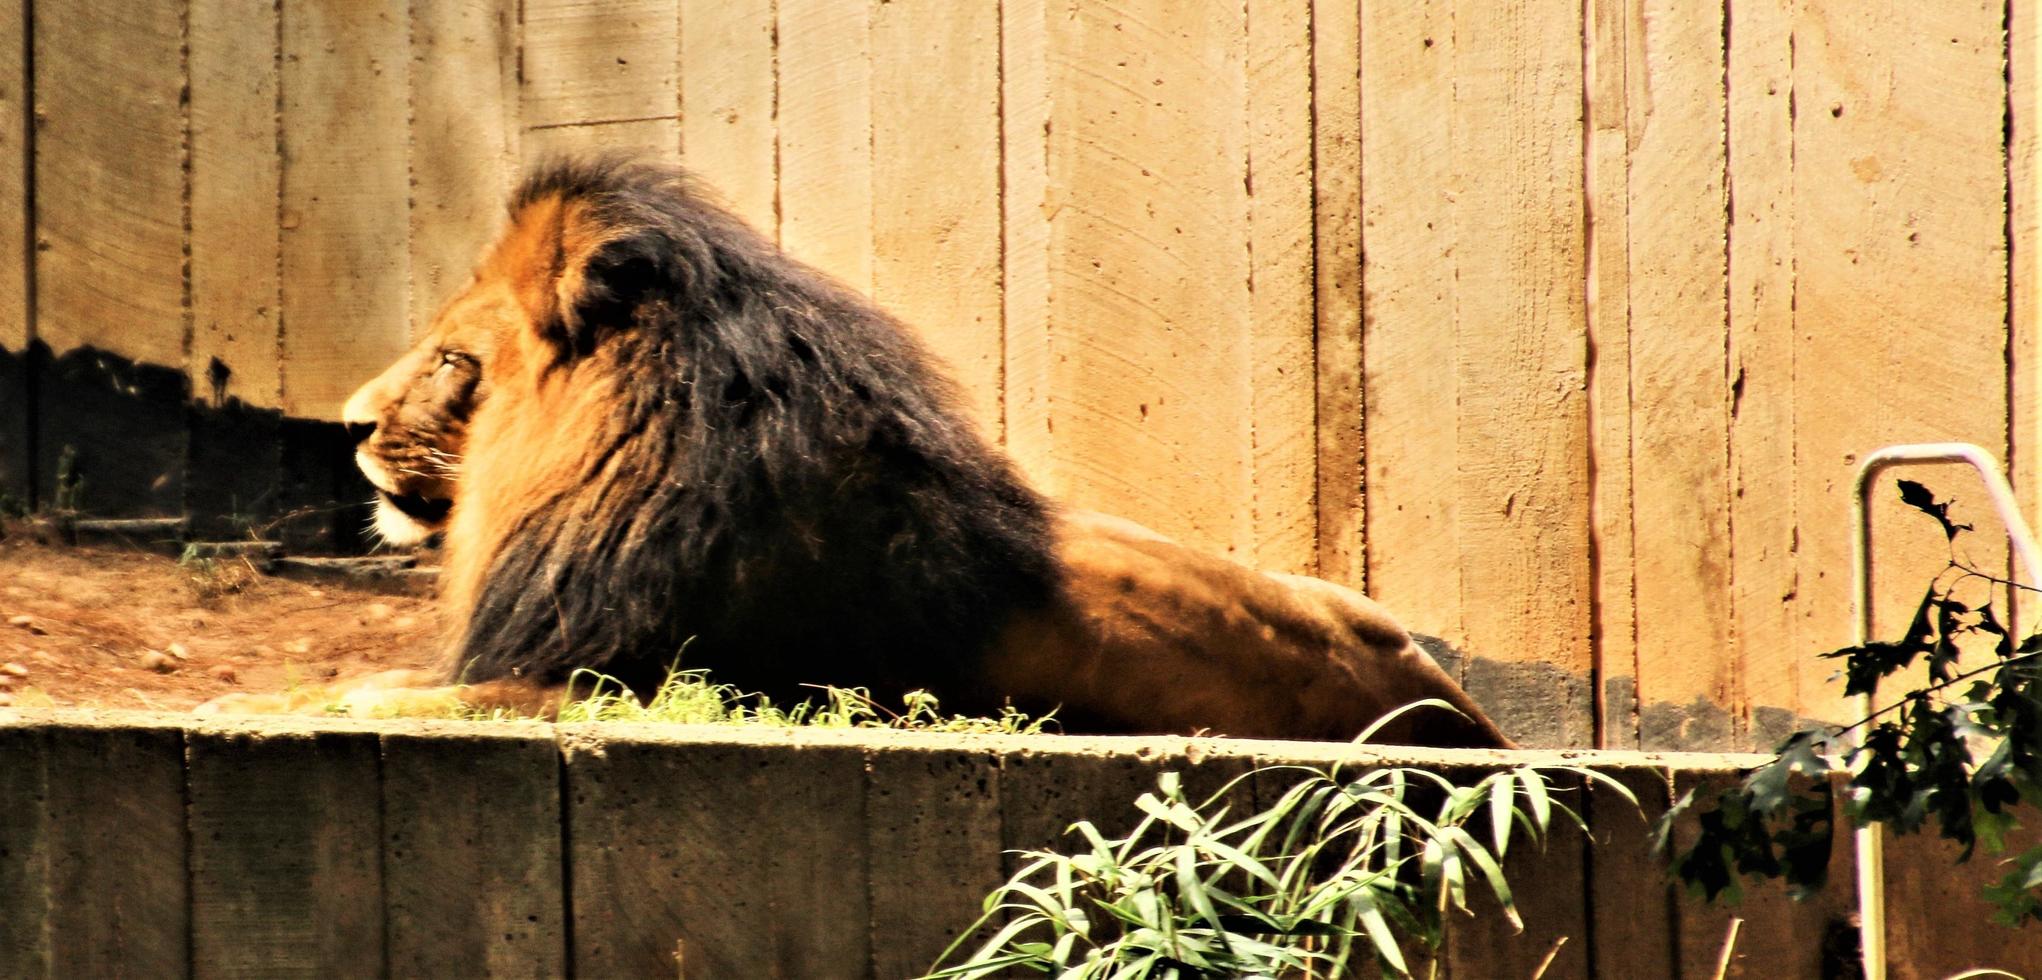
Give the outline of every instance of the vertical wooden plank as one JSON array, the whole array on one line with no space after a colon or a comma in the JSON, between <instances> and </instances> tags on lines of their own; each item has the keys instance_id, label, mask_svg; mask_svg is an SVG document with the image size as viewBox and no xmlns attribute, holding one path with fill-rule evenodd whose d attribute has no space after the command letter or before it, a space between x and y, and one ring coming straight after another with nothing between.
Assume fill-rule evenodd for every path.
<instances>
[{"instance_id":1,"label":"vertical wooden plank","mask_svg":"<svg viewBox=\"0 0 2042 980\"><path fill-rule=\"evenodd\" d=\"M579 731L565 737L575 973L586 976L675 976L698 980L734 977L795 978L863 976L871 960L864 754L855 746L802 744L793 733L720 733L712 740L677 732L673 726L604 726L603 739Z\"/></svg>"},{"instance_id":2,"label":"vertical wooden plank","mask_svg":"<svg viewBox=\"0 0 2042 980\"><path fill-rule=\"evenodd\" d=\"M390 976L556 977L566 973L559 753L549 731L538 725L463 726L460 731L430 731L414 726L381 736L383 795L383 859Z\"/></svg>"},{"instance_id":3,"label":"vertical wooden plank","mask_svg":"<svg viewBox=\"0 0 2042 980\"><path fill-rule=\"evenodd\" d=\"M1052 236L1048 157L1051 124L1048 55L1047 0L1001 0L1001 87L1003 310L1005 345L1003 422L1007 450L1040 488L1060 497L1068 487L1052 463L1052 390L1049 380L1054 341L1050 317Z\"/></svg>"},{"instance_id":4,"label":"vertical wooden plank","mask_svg":"<svg viewBox=\"0 0 2042 980\"><path fill-rule=\"evenodd\" d=\"M868 844L873 935L871 977L914 977L928 973L937 958L979 914L982 900L1007 879L1002 862L1000 760L995 754L902 744L867 752Z\"/></svg>"},{"instance_id":5,"label":"vertical wooden plank","mask_svg":"<svg viewBox=\"0 0 2042 980\"><path fill-rule=\"evenodd\" d=\"M175 728L73 724L49 726L46 745L48 842L50 967L52 977L185 977L191 973L187 946L189 903L187 883L182 732Z\"/></svg>"},{"instance_id":6,"label":"vertical wooden plank","mask_svg":"<svg viewBox=\"0 0 2042 980\"><path fill-rule=\"evenodd\" d=\"M35 176L37 336L56 356L38 381L42 498L50 500L59 460L68 447L83 483L81 505L104 514L175 513L182 509L187 342L184 304L184 227L183 4L133 4L110 0L50 0L34 10Z\"/></svg>"},{"instance_id":7,"label":"vertical wooden plank","mask_svg":"<svg viewBox=\"0 0 2042 980\"><path fill-rule=\"evenodd\" d=\"M191 358L199 408L191 413L189 502L195 514L207 516L205 533L245 537L251 516L276 510L281 455L277 414L282 404L281 324L279 283L281 164L278 148L278 11L274 5L252 9L234 0L190 0L190 273L193 332Z\"/></svg>"},{"instance_id":8,"label":"vertical wooden plank","mask_svg":"<svg viewBox=\"0 0 2042 980\"><path fill-rule=\"evenodd\" d=\"M1728 440L1726 193L1724 5L1646 0L1634 25L1640 57L1626 62L1637 99L1629 100L1629 283L1631 432L1637 661L1641 736L1645 748L1725 748L1731 737L1731 718L1743 705L1741 674L1729 650L1729 629L1722 602L1730 587Z\"/></svg>"},{"instance_id":9,"label":"vertical wooden plank","mask_svg":"<svg viewBox=\"0 0 2042 980\"><path fill-rule=\"evenodd\" d=\"M1589 631L1589 536L1585 368L1581 105L1583 10L1576 0L1541 0L1517 6L1464 1L1455 8L1454 95L1451 116L1456 195L1455 371L1459 387L1457 448L1462 614L1471 655L1469 688L1485 705L1531 688L1541 692L1522 732L1533 743L1586 745L1592 737Z\"/></svg>"},{"instance_id":10,"label":"vertical wooden plank","mask_svg":"<svg viewBox=\"0 0 2042 980\"><path fill-rule=\"evenodd\" d=\"M1252 536L1254 565L1265 569L1308 574L1317 569L1317 438L1313 176L1311 0L1252 0L1248 4L1247 118L1249 122L1250 331ZM1329 424L1359 432L1359 412L1328 420Z\"/></svg>"},{"instance_id":11,"label":"vertical wooden plank","mask_svg":"<svg viewBox=\"0 0 2042 980\"><path fill-rule=\"evenodd\" d=\"M1083 3L1051 19L1051 90L1056 101L1050 143L1052 313L1058 331L1051 359L1055 467L1064 471L1069 497L1076 504L1123 515L1196 547L1248 558L1251 522L1236 502L1251 499L1246 162L1245 13L1238 7L1189 18L1164 0Z\"/></svg>"},{"instance_id":12,"label":"vertical wooden plank","mask_svg":"<svg viewBox=\"0 0 2042 980\"><path fill-rule=\"evenodd\" d=\"M1316 350L1316 574L1361 589L1374 589L1369 555L1376 553L1364 492L1374 476L1364 465L1365 430L1370 426L1363 361L1364 338L1363 245L1369 149L1360 137L1366 110L1360 78L1369 70L1364 45L1373 35L1364 28L1362 6L1350 0L1313 0L1311 11L1315 346ZM1369 5L1371 24L1384 6L1407 9L1413 4Z\"/></svg>"},{"instance_id":13,"label":"vertical wooden plank","mask_svg":"<svg viewBox=\"0 0 2042 980\"><path fill-rule=\"evenodd\" d=\"M1586 879L1588 838L1576 824L1564 817L1555 820L1544 839L1535 841L1518 830L1502 865L1523 922L1522 931L1509 924L1491 893L1477 883L1469 887L1472 918L1455 916L1447 932L1445 954L1448 976L1458 980L1516 977L1589 977L1591 960L1589 914L1593 900L1591 883ZM1449 769L1448 774L1458 785L1475 785L1487 772ZM1562 800L1572 806L1580 801L1579 791L1562 789Z\"/></svg>"},{"instance_id":14,"label":"vertical wooden plank","mask_svg":"<svg viewBox=\"0 0 2042 980\"><path fill-rule=\"evenodd\" d=\"M277 11L227 0L191 0L191 267L194 332L192 354L200 396L216 404L231 396L250 406L275 408L282 404L278 296L280 166L277 129Z\"/></svg>"},{"instance_id":15,"label":"vertical wooden plank","mask_svg":"<svg viewBox=\"0 0 2042 980\"><path fill-rule=\"evenodd\" d=\"M1653 830L1671 804L1672 772L1667 769L1641 766L1605 772L1634 794L1637 806L1603 787L1590 784L1587 802L1592 845L1587 852L1587 909L1591 925L1593 976L1612 978L1679 977L1675 906L1676 892L1664 857L1653 852Z\"/></svg>"},{"instance_id":16,"label":"vertical wooden plank","mask_svg":"<svg viewBox=\"0 0 2042 980\"><path fill-rule=\"evenodd\" d=\"M517 77L517 6L514 0L460 0L413 5L411 12L411 208L410 212L411 296L410 327L414 336L428 325L442 304L467 283L478 252L493 238L504 219L504 200L518 174L520 104Z\"/></svg>"},{"instance_id":17,"label":"vertical wooden plank","mask_svg":"<svg viewBox=\"0 0 2042 980\"><path fill-rule=\"evenodd\" d=\"M681 146L685 163L720 193L742 218L769 234L777 234L777 168L775 42L775 6L773 0L734 3L729 0L680 0L680 64Z\"/></svg>"},{"instance_id":18,"label":"vertical wooden plank","mask_svg":"<svg viewBox=\"0 0 2042 980\"><path fill-rule=\"evenodd\" d=\"M0 758L8 762L0 768L0 812L10 815L0 826L0 907L10 911L0 918L0 975L36 980L50 976L49 894L50 828L47 812L47 738L44 726L23 724L9 718L0 720Z\"/></svg>"},{"instance_id":19,"label":"vertical wooden plank","mask_svg":"<svg viewBox=\"0 0 2042 980\"><path fill-rule=\"evenodd\" d=\"M1782 741L1798 717L1800 665L1816 651L1796 642L1797 542L1795 398L1794 105L1792 0L1750 0L1729 5L1728 130L1731 221L1729 240L1731 554L1730 599L1732 653L1744 678L1750 738L1756 748L1772 748Z\"/></svg>"},{"instance_id":20,"label":"vertical wooden plank","mask_svg":"<svg viewBox=\"0 0 2042 980\"><path fill-rule=\"evenodd\" d=\"M2042 158L2042 89L2037 80L2042 74L2042 19L2034 2L2008 4L2008 141L2010 228L2010 350L2013 417L2011 421L2009 455L2013 482L2022 494L2031 527L2042 517L2042 251ZM2033 602L2020 622L2032 630Z\"/></svg>"},{"instance_id":21,"label":"vertical wooden plank","mask_svg":"<svg viewBox=\"0 0 2042 980\"><path fill-rule=\"evenodd\" d=\"M871 4L833 0L777 0L778 33L780 242L790 254L835 276L863 293L873 287L873 49Z\"/></svg>"},{"instance_id":22,"label":"vertical wooden plank","mask_svg":"<svg viewBox=\"0 0 2042 980\"><path fill-rule=\"evenodd\" d=\"M28 61L28 0L0 0L0 215L7 216L0 220L0 494L25 507L30 501L30 398L27 378L28 350L33 337L30 309L29 268L32 262L32 214L29 204L30 127Z\"/></svg>"},{"instance_id":23,"label":"vertical wooden plank","mask_svg":"<svg viewBox=\"0 0 2042 980\"><path fill-rule=\"evenodd\" d=\"M521 117L525 129L520 152L527 165L563 155L600 152L628 154L668 163L678 159L680 138L678 93L678 0L528 0L524 3Z\"/></svg>"},{"instance_id":24,"label":"vertical wooden plank","mask_svg":"<svg viewBox=\"0 0 2042 980\"><path fill-rule=\"evenodd\" d=\"M1630 257L1630 93L1634 80L1644 80L1645 72L1629 72L1636 34L1643 31L1633 15L1636 8L1624 0L1599 0L1587 6L1586 101L1588 150L1586 192L1589 221L1586 282L1589 413L1594 461L1592 495L1595 643L1594 656L1601 689L1596 691L1599 746L1635 749L1639 734L1637 619L1634 572Z\"/></svg>"},{"instance_id":25,"label":"vertical wooden plank","mask_svg":"<svg viewBox=\"0 0 2042 980\"><path fill-rule=\"evenodd\" d=\"M307 977L387 975L381 865L383 833L377 739L371 732L337 729L327 720L317 729L294 730L267 720L260 730L191 731L187 734L192 928L191 961L196 974L209 977Z\"/></svg>"},{"instance_id":26,"label":"vertical wooden plank","mask_svg":"<svg viewBox=\"0 0 2042 980\"><path fill-rule=\"evenodd\" d=\"M281 289L284 321L284 404L287 415L336 420L345 398L408 347L409 285L407 130L407 5L399 0L339 4L294 0L282 7L283 167L284 192Z\"/></svg>"},{"instance_id":27,"label":"vertical wooden plank","mask_svg":"<svg viewBox=\"0 0 2042 980\"><path fill-rule=\"evenodd\" d=\"M999 5L996 0L894 0L871 8L871 269L873 298L916 329L958 382L986 433L997 438L1002 428L1001 407L1004 400L1000 230Z\"/></svg>"},{"instance_id":28,"label":"vertical wooden plank","mask_svg":"<svg viewBox=\"0 0 2042 980\"><path fill-rule=\"evenodd\" d=\"M1453 302L1455 273L1451 110L1455 38L1450 1L1368 4L1361 27L1360 125L1370 135L1359 147L1359 187L1323 186L1341 160L1320 147L1321 211L1359 193L1367 286L1356 327L1365 333L1366 388L1367 589L1412 628L1465 648L1468 639L1461 615L1460 561L1455 474L1458 464ZM1320 307L1322 376L1330 313L1324 283L1328 264L1347 260L1328 250L1322 230ZM1325 9L1353 6L1321 0L1317 43L1325 45Z\"/></svg>"},{"instance_id":29,"label":"vertical wooden plank","mask_svg":"<svg viewBox=\"0 0 2042 980\"><path fill-rule=\"evenodd\" d=\"M2002 5L1921 5L1892 0L1849 8L1808 4L1798 8L1795 33L1796 393L1801 629L1798 650L1831 649L1850 641L1850 489L1859 458L1887 443L1953 440L2003 445L2007 431L2004 85ZM1900 505L1888 479L1876 495L1880 578L1877 630L1902 629L1925 581L1948 557L1940 531ZM1834 665L1804 657L1800 683L1803 713L1832 718L1849 712L1838 686L1823 683ZM1942 494L1980 501L1968 472L1910 473ZM1975 559L2003 566L2004 552L1986 535L1970 541Z\"/></svg>"}]
</instances>

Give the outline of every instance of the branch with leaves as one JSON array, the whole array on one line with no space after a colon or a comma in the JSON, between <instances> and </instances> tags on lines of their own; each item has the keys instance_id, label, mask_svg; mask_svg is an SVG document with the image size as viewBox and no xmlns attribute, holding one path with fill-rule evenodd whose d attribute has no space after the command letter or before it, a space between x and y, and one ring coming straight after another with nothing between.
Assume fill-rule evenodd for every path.
<instances>
[{"instance_id":1,"label":"branch with leaves","mask_svg":"<svg viewBox=\"0 0 2042 980\"><path fill-rule=\"evenodd\" d=\"M1958 556L1958 538L1972 527L1952 521L1949 501L1940 501L1918 482L1901 480L1901 500L1938 522L1951 548L1947 566L1932 579L1903 637L1840 649L1822 656L1841 661L1846 695L1876 695L1889 678L1925 664L1926 679L1853 723L1799 731L1782 744L1774 759L1703 805L1691 790L1661 819L1658 845L1664 849L1675 820L1694 809L1700 830L1692 846L1674 856L1674 872L1692 888L1710 898L1739 894L1739 877L1783 879L1798 897L1824 887L1835 832L1833 786L1843 785L1842 811L1853 825L1882 825L1896 834L1912 834L1930 828L1962 846L1958 862L1968 861L1981 843L1990 854L2004 854L2017 806L2042 804L2042 632L2016 643L2001 611L2015 590L2036 591L1985 571ZM2007 925L2042 919L2042 845L2006 860L2009 871L1985 893ZM1960 667L1960 641L1968 636L1991 648L1991 660L1978 666Z\"/></svg>"}]
</instances>

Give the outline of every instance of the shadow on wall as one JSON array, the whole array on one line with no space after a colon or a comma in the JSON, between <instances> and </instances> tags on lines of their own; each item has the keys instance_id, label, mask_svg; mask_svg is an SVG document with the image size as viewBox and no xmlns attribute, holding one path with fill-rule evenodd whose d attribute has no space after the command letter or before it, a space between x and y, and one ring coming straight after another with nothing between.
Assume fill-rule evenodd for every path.
<instances>
[{"instance_id":1,"label":"shadow on wall","mask_svg":"<svg viewBox=\"0 0 2042 980\"><path fill-rule=\"evenodd\" d=\"M191 536L209 539L260 537L282 540L295 550L363 551L372 489L353 466L353 444L339 423L285 416L280 410L255 407L227 394L232 369L215 359L207 366L201 394L183 369L133 360L89 346L56 356L39 340L20 353L0 349L0 495L25 508L68 509L93 518L174 517L187 519Z\"/></svg>"}]
</instances>

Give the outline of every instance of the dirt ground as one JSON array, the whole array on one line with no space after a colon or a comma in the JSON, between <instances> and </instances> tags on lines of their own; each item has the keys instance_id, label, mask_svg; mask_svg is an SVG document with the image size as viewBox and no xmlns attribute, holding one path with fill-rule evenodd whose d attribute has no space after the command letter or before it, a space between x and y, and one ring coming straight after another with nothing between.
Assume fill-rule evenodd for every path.
<instances>
[{"instance_id":1,"label":"dirt ground","mask_svg":"<svg viewBox=\"0 0 2042 980\"><path fill-rule=\"evenodd\" d=\"M435 659L439 634L432 601L428 597L371 591L337 582L309 582L263 575L243 557L180 564L172 557L128 549L43 544L16 525L0 527L0 704L184 710L218 695L238 691L282 691L291 686L389 669L429 667Z\"/></svg>"}]
</instances>

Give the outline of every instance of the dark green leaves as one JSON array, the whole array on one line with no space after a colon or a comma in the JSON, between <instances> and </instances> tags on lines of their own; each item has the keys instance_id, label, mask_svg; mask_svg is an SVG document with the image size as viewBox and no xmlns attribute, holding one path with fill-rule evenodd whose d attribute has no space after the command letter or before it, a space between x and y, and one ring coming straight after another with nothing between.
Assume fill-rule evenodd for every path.
<instances>
[{"instance_id":1,"label":"dark green leaves","mask_svg":"<svg viewBox=\"0 0 2042 980\"><path fill-rule=\"evenodd\" d=\"M1845 784L1843 814L1856 824L1880 824L1903 835L1930 827L1963 847L1958 860L1967 860L1981 843L1989 853L2001 853L2017 804L2042 802L2042 634L2015 644L1994 602L1997 591L2019 586L1961 563L1953 550L1948 566L1931 581L1902 638L1850 647L1822 656L1842 660L1846 694L1878 696L1884 706L1849 727L1801 732L1780 746L1776 758L1703 806L1685 798L1662 822L1662 842L1682 813L1692 810L1698 831L1693 845L1674 857L1674 871L1693 888L1708 895L1738 894L1738 875L1784 879L1799 895L1823 885L1833 844L1838 782ZM2042 918L2042 847L2014 859L2006 876L1986 892L2009 924ZM1916 482L1899 481L1902 501L1936 520L1950 541L1970 526L1952 521L1949 506ZM1983 663L1961 661L1960 639L1973 634L1991 641L1992 659Z\"/></svg>"}]
</instances>

